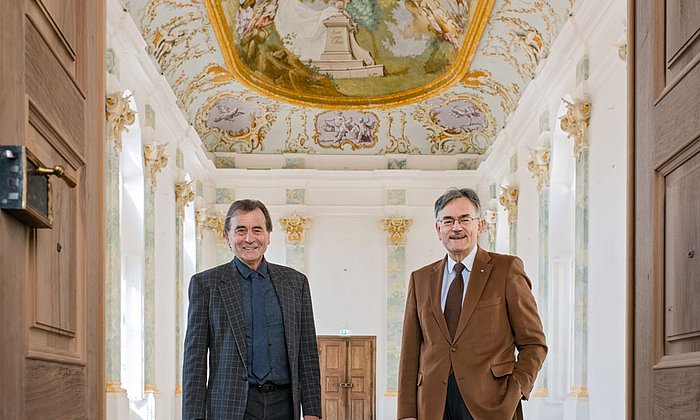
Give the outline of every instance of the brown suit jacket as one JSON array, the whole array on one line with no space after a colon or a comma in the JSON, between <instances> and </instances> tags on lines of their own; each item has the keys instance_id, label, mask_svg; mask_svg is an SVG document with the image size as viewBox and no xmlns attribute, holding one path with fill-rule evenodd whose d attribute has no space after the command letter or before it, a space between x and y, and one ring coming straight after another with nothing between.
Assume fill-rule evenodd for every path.
<instances>
[{"instance_id":1,"label":"brown suit jacket","mask_svg":"<svg viewBox=\"0 0 700 420\"><path fill-rule=\"evenodd\" d=\"M449 331L441 308L441 288L446 258L426 266L412 273L409 286L405 311L399 373L398 406L398 418L415 417L421 420L442 420L445 405L447 381L452 366L462 397L475 420L511 419L522 397L527 399L547 351L542 325L531 289L531 284L518 257L488 252L478 248L468 283L461 314L454 341L450 337Z\"/></svg>"}]
</instances>

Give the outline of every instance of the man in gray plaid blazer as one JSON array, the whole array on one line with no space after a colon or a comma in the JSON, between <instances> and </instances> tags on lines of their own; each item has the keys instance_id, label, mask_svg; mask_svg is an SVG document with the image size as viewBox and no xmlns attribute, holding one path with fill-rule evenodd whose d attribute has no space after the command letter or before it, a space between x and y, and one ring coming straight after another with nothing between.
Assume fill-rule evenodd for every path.
<instances>
[{"instance_id":1,"label":"man in gray plaid blazer","mask_svg":"<svg viewBox=\"0 0 700 420\"><path fill-rule=\"evenodd\" d=\"M300 419L300 406L306 420L320 419L321 412L320 372L312 304L308 281L305 275L291 268L267 262L264 257L272 229L271 218L264 204L255 200L238 200L229 207L224 228L224 238L236 256L233 261L194 275L190 281L188 323L184 346L183 381L183 419L219 419L223 420L248 419L283 420Z\"/></svg>"}]
</instances>

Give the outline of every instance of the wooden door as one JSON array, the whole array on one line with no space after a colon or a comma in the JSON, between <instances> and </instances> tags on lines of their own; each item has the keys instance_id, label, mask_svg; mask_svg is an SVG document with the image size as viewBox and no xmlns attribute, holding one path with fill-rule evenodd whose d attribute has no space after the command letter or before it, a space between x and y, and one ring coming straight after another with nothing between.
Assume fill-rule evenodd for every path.
<instances>
[{"instance_id":1,"label":"wooden door","mask_svg":"<svg viewBox=\"0 0 700 420\"><path fill-rule=\"evenodd\" d=\"M365 420L374 418L375 405L374 401L375 387L375 349L376 337L359 336L353 337L329 336L318 336L319 345L321 372L323 418L329 420Z\"/></svg>"},{"instance_id":2,"label":"wooden door","mask_svg":"<svg viewBox=\"0 0 700 420\"><path fill-rule=\"evenodd\" d=\"M637 0L632 2L633 53L630 63L633 67L633 152L633 238L634 250L632 301L633 327L630 381L633 385L633 399L629 415L636 419L700 419L700 108L700 3L696 0Z\"/></svg>"},{"instance_id":3,"label":"wooden door","mask_svg":"<svg viewBox=\"0 0 700 420\"><path fill-rule=\"evenodd\" d=\"M77 418L98 419L104 417L103 350L102 322L103 318L103 220L102 189L103 170L104 78L104 3L98 0L13 0L0 2L0 126L3 132L1 145L23 145L45 166L61 165L78 184L73 189L56 177L50 180L53 212L53 229L31 228L0 210L1 269L0 290L0 419Z\"/></svg>"}]
</instances>

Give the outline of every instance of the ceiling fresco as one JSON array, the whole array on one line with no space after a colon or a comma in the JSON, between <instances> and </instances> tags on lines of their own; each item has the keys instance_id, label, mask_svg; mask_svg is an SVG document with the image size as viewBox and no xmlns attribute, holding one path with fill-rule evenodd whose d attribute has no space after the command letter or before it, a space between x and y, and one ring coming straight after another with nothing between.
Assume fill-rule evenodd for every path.
<instances>
[{"instance_id":1,"label":"ceiling fresco","mask_svg":"<svg viewBox=\"0 0 700 420\"><path fill-rule=\"evenodd\" d=\"M298 166L305 156L346 155L358 156L389 155L455 156L452 169L477 169L532 78L569 13L573 0L131 0L123 2L141 31L149 51L178 98L179 107L201 137L204 148L217 167L246 167L246 157L291 156Z\"/></svg>"}]
</instances>

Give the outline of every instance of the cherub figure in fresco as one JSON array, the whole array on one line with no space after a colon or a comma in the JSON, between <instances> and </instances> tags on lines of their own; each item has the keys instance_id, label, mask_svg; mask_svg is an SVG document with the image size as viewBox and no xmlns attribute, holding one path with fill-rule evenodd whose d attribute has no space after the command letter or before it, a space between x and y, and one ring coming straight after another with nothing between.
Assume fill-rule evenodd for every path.
<instances>
[{"instance_id":1,"label":"cherub figure in fresco","mask_svg":"<svg viewBox=\"0 0 700 420\"><path fill-rule=\"evenodd\" d=\"M407 10L412 13L420 27L424 25L419 22L427 22L427 29L435 33L453 45L455 49L459 49L459 39L462 33L462 29L465 25L468 13L461 11L466 11L466 5L462 2L456 2L457 11L445 6L441 0L406 0L405 3Z\"/></svg>"},{"instance_id":2,"label":"cherub figure in fresco","mask_svg":"<svg viewBox=\"0 0 700 420\"><path fill-rule=\"evenodd\" d=\"M357 143L372 143L372 132L376 123L369 117L364 117L360 117L358 126L359 130L357 138Z\"/></svg>"}]
</instances>

